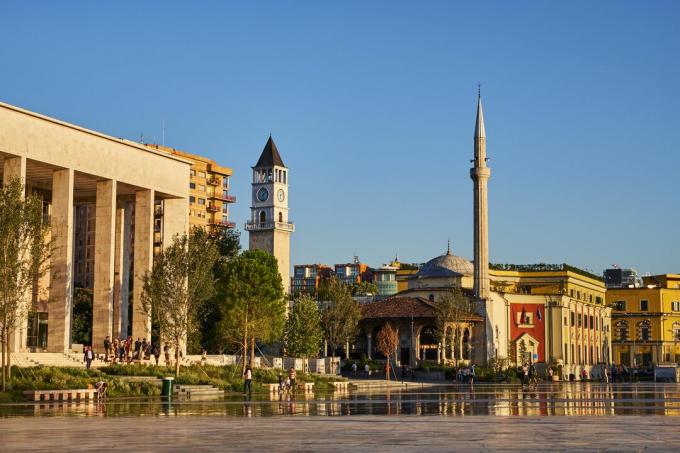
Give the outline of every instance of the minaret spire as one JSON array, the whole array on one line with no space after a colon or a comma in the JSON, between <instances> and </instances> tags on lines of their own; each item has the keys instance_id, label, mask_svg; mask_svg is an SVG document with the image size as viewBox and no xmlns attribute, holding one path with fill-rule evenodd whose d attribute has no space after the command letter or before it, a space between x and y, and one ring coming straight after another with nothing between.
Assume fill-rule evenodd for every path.
<instances>
[{"instance_id":1,"label":"minaret spire","mask_svg":"<svg viewBox=\"0 0 680 453\"><path fill-rule=\"evenodd\" d=\"M476 300L487 300L490 296L488 238L488 212L487 185L491 170L487 167L486 148L486 138L480 87L478 87L478 98L474 140L474 167L469 171L474 184L474 283L473 292Z\"/></svg>"}]
</instances>

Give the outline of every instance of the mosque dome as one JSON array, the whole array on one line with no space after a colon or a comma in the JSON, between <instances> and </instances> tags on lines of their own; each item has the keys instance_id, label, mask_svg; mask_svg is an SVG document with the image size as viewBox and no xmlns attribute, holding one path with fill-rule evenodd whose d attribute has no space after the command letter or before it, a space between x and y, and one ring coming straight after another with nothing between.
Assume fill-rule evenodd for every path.
<instances>
[{"instance_id":1,"label":"mosque dome","mask_svg":"<svg viewBox=\"0 0 680 453\"><path fill-rule=\"evenodd\" d=\"M450 247L446 254L433 258L422 266L415 276L418 278L440 278L464 276L472 276L474 272L474 268L473 263L462 257L451 254Z\"/></svg>"}]
</instances>

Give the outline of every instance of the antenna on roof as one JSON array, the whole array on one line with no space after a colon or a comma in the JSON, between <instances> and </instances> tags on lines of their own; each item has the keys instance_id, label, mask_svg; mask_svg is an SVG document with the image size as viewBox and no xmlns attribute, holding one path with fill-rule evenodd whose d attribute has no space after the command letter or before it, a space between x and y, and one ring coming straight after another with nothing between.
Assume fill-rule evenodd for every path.
<instances>
[{"instance_id":1,"label":"antenna on roof","mask_svg":"<svg viewBox=\"0 0 680 453\"><path fill-rule=\"evenodd\" d=\"M144 139L143 130L140 134L140 143L144 144L142 143L144 143Z\"/></svg>"}]
</instances>

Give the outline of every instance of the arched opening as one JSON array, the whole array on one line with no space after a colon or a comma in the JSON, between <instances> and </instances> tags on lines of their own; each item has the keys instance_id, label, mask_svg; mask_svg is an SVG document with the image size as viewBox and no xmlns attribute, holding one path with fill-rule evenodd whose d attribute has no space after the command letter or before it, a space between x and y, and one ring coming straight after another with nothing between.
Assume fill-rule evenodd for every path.
<instances>
[{"instance_id":1,"label":"arched opening","mask_svg":"<svg viewBox=\"0 0 680 453\"><path fill-rule=\"evenodd\" d=\"M645 341L649 341L651 338L651 325L649 320L643 320L637 324L638 330L639 340Z\"/></svg>"},{"instance_id":2,"label":"arched opening","mask_svg":"<svg viewBox=\"0 0 680 453\"><path fill-rule=\"evenodd\" d=\"M278 220L281 224L283 221L283 216L282 212L279 212L278 216Z\"/></svg>"},{"instance_id":3,"label":"arched opening","mask_svg":"<svg viewBox=\"0 0 680 453\"><path fill-rule=\"evenodd\" d=\"M420 331L419 338L419 345L422 352L421 359L424 360L428 360L437 361L437 356L438 343L436 336L436 331L434 326L426 326Z\"/></svg>"},{"instance_id":4,"label":"arched opening","mask_svg":"<svg viewBox=\"0 0 680 453\"><path fill-rule=\"evenodd\" d=\"M619 341L626 341L628 338L628 324L625 320L620 320L615 324L616 334Z\"/></svg>"},{"instance_id":5,"label":"arched opening","mask_svg":"<svg viewBox=\"0 0 680 453\"><path fill-rule=\"evenodd\" d=\"M261 211L259 215L259 222L261 226L265 226L264 225L266 222L266 213L265 211Z\"/></svg>"}]
</instances>

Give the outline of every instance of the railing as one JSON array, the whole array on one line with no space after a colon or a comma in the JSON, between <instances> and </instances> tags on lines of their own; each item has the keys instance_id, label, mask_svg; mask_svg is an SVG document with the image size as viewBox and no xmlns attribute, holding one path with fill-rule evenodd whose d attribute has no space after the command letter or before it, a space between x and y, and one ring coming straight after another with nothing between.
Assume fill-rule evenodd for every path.
<instances>
[{"instance_id":1,"label":"railing","mask_svg":"<svg viewBox=\"0 0 680 453\"><path fill-rule=\"evenodd\" d=\"M227 221L212 221L211 220L210 225L225 228L235 228L236 226L235 222Z\"/></svg>"},{"instance_id":2,"label":"railing","mask_svg":"<svg viewBox=\"0 0 680 453\"><path fill-rule=\"evenodd\" d=\"M256 231L263 230L276 229L288 231L293 232L295 228L293 222L256 222L258 223L251 222L247 222L244 227L246 231Z\"/></svg>"},{"instance_id":3,"label":"railing","mask_svg":"<svg viewBox=\"0 0 680 453\"><path fill-rule=\"evenodd\" d=\"M207 180L207 184L210 185L214 186L218 186L220 185L220 181L218 179L214 178L210 178Z\"/></svg>"},{"instance_id":4,"label":"railing","mask_svg":"<svg viewBox=\"0 0 680 453\"><path fill-rule=\"evenodd\" d=\"M231 203L235 203L236 201L236 197L231 195L224 195L220 193L216 193L210 197L221 200L227 202Z\"/></svg>"},{"instance_id":5,"label":"railing","mask_svg":"<svg viewBox=\"0 0 680 453\"><path fill-rule=\"evenodd\" d=\"M207 210L211 212L218 212L219 210L219 208L215 205L211 203L207 205Z\"/></svg>"}]
</instances>

